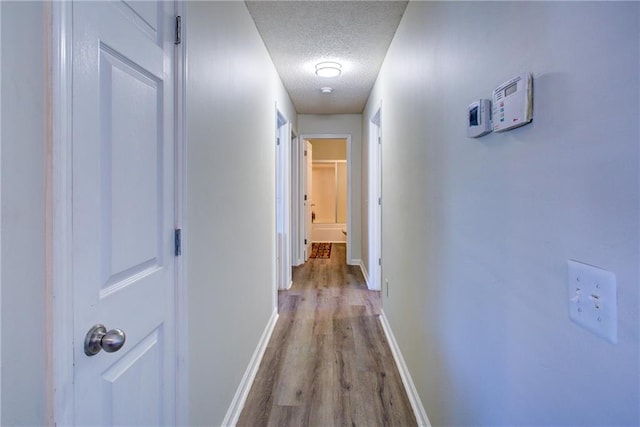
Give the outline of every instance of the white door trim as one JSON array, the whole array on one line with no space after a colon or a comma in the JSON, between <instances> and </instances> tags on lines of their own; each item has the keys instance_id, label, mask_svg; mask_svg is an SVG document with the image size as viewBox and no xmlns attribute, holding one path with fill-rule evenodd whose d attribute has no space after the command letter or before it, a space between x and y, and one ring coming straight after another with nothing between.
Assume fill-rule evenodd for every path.
<instances>
[{"instance_id":1,"label":"white door trim","mask_svg":"<svg viewBox=\"0 0 640 427\"><path fill-rule=\"evenodd\" d=\"M299 138L293 128L291 134L290 155L291 175L290 180L291 198L290 209L291 207L290 218L290 231L291 253L291 265L296 266L304 263L303 256L303 249L300 245L301 240L298 235L301 228L299 224L300 220L303 219L303 213L301 211L302 202L299 200L301 192L299 187L303 181L300 168L301 163L298 161L301 146L298 142Z\"/></svg>"},{"instance_id":2,"label":"white door trim","mask_svg":"<svg viewBox=\"0 0 640 427\"><path fill-rule=\"evenodd\" d=\"M291 167L291 122L276 106L276 265L276 288L281 290L288 289L292 283L291 238ZM277 307L277 290L274 297L274 307Z\"/></svg>"},{"instance_id":3,"label":"white door trim","mask_svg":"<svg viewBox=\"0 0 640 427\"><path fill-rule=\"evenodd\" d=\"M175 338L177 363L176 370L176 409L175 413L177 425L188 425L188 301L188 279L186 269L188 253L185 249L188 238L186 194L186 173L187 169L186 154L186 75L187 31L186 2L175 1L175 15L181 17L182 30L181 35L181 43L175 46L175 78L174 91L176 122L174 127L176 148L175 155L175 228L181 228L182 255L176 258L175 270L176 302L175 322L176 334Z\"/></svg>"},{"instance_id":4,"label":"white door trim","mask_svg":"<svg viewBox=\"0 0 640 427\"><path fill-rule=\"evenodd\" d=\"M382 256L381 237L381 207L377 199L382 197L381 186L381 140L382 136L381 125L381 106L369 121L368 162L368 198L369 202L368 209L368 252L369 256L367 262L368 278L367 282L371 290L381 290L381 272L382 266L378 263Z\"/></svg>"},{"instance_id":5,"label":"white door trim","mask_svg":"<svg viewBox=\"0 0 640 427\"><path fill-rule=\"evenodd\" d=\"M1 84L2 78L1 80L2 74L1 72L2 68L2 63L1 59L2 55L2 40L1 36L2 32L2 6L0 3L0 82ZM2 238L1 225L0 228L0 308L2 305L2 301L1 297L2 293L2 283L1 279L2 275L2 257L1 246ZM1 101L0 103L0 165L1 165L2 140L1 136L2 134L2 116ZM0 317L0 366L2 366L2 360L1 356L2 352L2 341L1 332L2 328L1 315ZM2 395L1 391L2 387L0 387L0 424L2 419ZM2 222L2 211L0 207L0 225ZM1 369L0 370L0 384L2 384L2 380ZM1 92L1 88L2 86L0 83L0 100L2 99ZM1 184L0 187L0 201L2 200L1 195ZM1 175L1 166L0 167L0 177Z\"/></svg>"},{"instance_id":6,"label":"white door trim","mask_svg":"<svg viewBox=\"0 0 640 427\"><path fill-rule=\"evenodd\" d=\"M73 317L72 258L72 101L72 2L51 2L50 7L51 19L49 52L51 68L51 133L47 164L51 166L46 172L47 186L46 211L51 213L51 218L47 218L46 249L46 276L47 296L46 307L52 321L46 334L53 337L51 347L47 352L46 361L52 379L47 379L53 386L53 403L46 418L54 425L74 425L73 360L74 339L72 329ZM176 419L179 424L187 424L187 396L186 353L187 348L186 321L186 274L184 270L184 259L178 259L176 270L176 335L177 350ZM185 59L180 49L175 61L179 73L176 77L176 100L178 104L176 130L176 204L177 222L185 216L185 197L184 114ZM176 2L176 10L184 17L184 6Z\"/></svg>"},{"instance_id":7,"label":"white door trim","mask_svg":"<svg viewBox=\"0 0 640 427\"><path fill-rule=\"evenodd\" d=\"M297 244L298 250L295 265L298 266L304 264L308 258L307 249L307 245L305 242L305 226L308 220L306 216L307 212L306 204L310 197L307 185L307 164L308 148L303 137L299 136L295 142L295 148L296 154L292 158L292 162L297 168L298 172L296 178L298 182L294 190L297 193L293 195L297 214L297 220L295 226L295 232L292 237ZM307 199L304 198L307 194Z\"/></svg>"},{"instance_id":8,"label":"white door trim","mask_svg":"<svg viewBox=\"0 0 640 427\"><path fill-rule=\"evenodd\" d=\"M299 138L299 143L303 145L305 140L314 139L346 139L347 143L347 241L346 262L350 265L359 265L359 260L353 260L351 256L352 238L353 234L352 221L352 174L353 172L351 156L351 134L302 134ZM304 239L304 231L305 224L302 220L299 236ZM304 185L301 186L302 192L306 187L306 179ZM302 200L304 194L302 193L300 200ZM299 158L301 163L304 160ZM305 150L303 146L301 150Z\"/></svg>"},{"instance_id":9,"label":"white door trim","mask_svg":"<svg viewBox=\"0 0 640 427\"><path fill-rule=\"evenodd\" d=\"M304 247L302 255L302 263L306 262L309 258L312 246L311 227L308 225L313 223L313 214L311 196L313 190L312 185L312 168L313 148L311 143L306 140L302 140L301 147L303 151L299 160L303 173L300 178L301 184L301 190L300 197L302 198L301 205L302 211L300 229L300 242Z\"/></svg>"},{"instance_id":10,"label":"white door trim","mask_svg":"<svg viewBox=\"0 0 640 427\"><path fill-rule=\"evenodd\" d=\"M47 196L47 211L52 213L51 230L46 235L48 254L47 283L51 286L53 299L46 302L53 314L52 331L53 340L52 351L47 355L48 359L47 364L52 366L54 394L53 411L53 422L58 425L74 425L73 362L73 291L71 286L72 270L71 245L72 213L72 155L71 151L72 121L72 2L53 2L51 11L52 15L51 34L52 95L51 104L52 121L51 158L50 163L52 168L47 174L52 194Z\"/></svg>"}]
</instances>

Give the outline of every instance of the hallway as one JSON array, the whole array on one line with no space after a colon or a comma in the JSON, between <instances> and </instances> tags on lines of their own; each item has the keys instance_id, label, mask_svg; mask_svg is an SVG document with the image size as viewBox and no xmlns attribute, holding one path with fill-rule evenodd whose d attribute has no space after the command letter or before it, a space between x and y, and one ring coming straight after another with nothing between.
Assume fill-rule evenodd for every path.
<instances>
[{"instance_id":1,"label":"hallway","mask_svg":"<svg viewBox=\"0 0 640 427\"><path fill-rule=\"evenodd\" d=\"M479 425L640 426L640 36L640 2L270 1L101 1L0 1L0 426L145 425L216 426L251 425L381 425L470 426ZM347 135L347 246L335 246L333 259L316 259L294 271L293 289L281 293L292 281L290 264L303 264L310 192L303 183L305 138ZM533 107L533 121L523 126L470 139L466 133L476 119L473 104L489 99L498 114L506 97L516 109ZM584 291L573 272L576 261L610 281L608 297ZM89 356L101 334L95 324L127 334L120 351ZM533 90L508 92L504 84L529 73ZM381 331L386 335L405 387L401 386Z\"/></svg>"},{"instance_id":2,"label":"hallway","mask_svg":"<svg viewBox=\"0 0 640 427\"><path fill-rule=\"evenodd\" d=\"M292 289L279 293L279 318L238 423L239 426L264 426L400 425L404 426L417 425L378 317L380 312L380 297L378 292L368 291L359 268L345 264L345 244L333 244L331 259L309 259L304 265L294 268Z\"/></svg>"}]
</instances>

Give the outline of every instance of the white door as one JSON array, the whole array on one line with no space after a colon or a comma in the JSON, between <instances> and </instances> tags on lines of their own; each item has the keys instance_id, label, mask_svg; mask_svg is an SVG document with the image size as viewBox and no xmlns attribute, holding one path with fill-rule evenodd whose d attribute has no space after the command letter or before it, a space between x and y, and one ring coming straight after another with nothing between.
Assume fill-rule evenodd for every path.
<instances>
[{"instance_id":1,"label":"white door","mask_svg":"<svg viewBox=\"0 0 640 427\"><path fill-rule=\"evenodd\" d=\"M288 289L292 281L290 227L291 197L290 181L291 175L291 155L290 151L291 143L291 124L282 116L278 113L277 124L276 167L276 277L276 281L278 289Z\"/></svg>"},{"instance_id":2,"label":"white door","mask_svg":"<svg viewBox=\"0 0 640 427\"><path fill-rule=\"evenodd\" d=\"M382 276L381 267L381 228L382 208L381 204L382 162L380 117L380 111L379 109L370 124L369 153L369 258L368 262L369 286L374 290L381 290L381 280Z\"/></svg>"},{"instance_id":3,"label":"white door","mask_svg":"<svg viewBox=\"0 0 640 427\"><path fill-rule=\"evenodd\" d=\"M74 343L74 425L175 425L176 386L174 227L174 47L173 42L174 2L153 2L77 2L73 4L73 116L72 157L73 205L72 212ZM86 356L83 345L88 330L95 324L104 324L107 329L120 328L126 335L126 342L119 351Z\"/></svg>"},{"instance_id":4,"label":"white door","mask_svg":"<svg viewBox=\"0 0 640 427\"><path fill-rule=\"evenodd\" d=\"M312 242L311 238L312 234L312 219L313 203L311 198L312 196L312 177L313 173L312 152L312 145L309 141L305 141L306 146L305 149L306 173L305 177L306 189L305 212L305 240L306 244L305 251L305 261L307 261L311 252L311 248Z\"/></svg>"}]
</instances>

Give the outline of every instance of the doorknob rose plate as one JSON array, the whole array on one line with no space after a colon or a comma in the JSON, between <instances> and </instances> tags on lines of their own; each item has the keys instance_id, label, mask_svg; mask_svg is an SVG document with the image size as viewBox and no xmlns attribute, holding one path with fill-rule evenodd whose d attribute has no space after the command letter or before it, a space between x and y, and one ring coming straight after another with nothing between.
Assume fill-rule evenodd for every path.
<instances>
[{"instance_id":1,"label":"doorknob rose plate","mask_svg":"<svg viewBox=\"0 0 640 427\"><path fill-rule=\"evenodd\" d=\"M100 324L96 324L89 330L85 338L84 347L84 351L87 356L92 356L98 354L102 348L101 345L101 341L102 337L106 334L106 330L105 326Z\"/></svg>"}]
</instances>

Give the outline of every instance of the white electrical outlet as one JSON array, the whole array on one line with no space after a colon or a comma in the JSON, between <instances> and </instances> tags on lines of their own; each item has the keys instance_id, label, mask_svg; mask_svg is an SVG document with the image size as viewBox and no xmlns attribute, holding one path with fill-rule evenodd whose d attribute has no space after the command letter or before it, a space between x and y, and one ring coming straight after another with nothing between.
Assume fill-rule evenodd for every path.
<instances>
[{"instance_id":1,"label":"white electrical outlet","mask_svg":"<svg viewBox=\"0 0 640 427\"><path fill-rule=\"evenodd\" d=\"M586 264L572 260L568 260L568 279L569 313L572 320L595 334L613 343L617 343L617 291L616 278L614 273Z\"/></svg>"}]
</instances>

